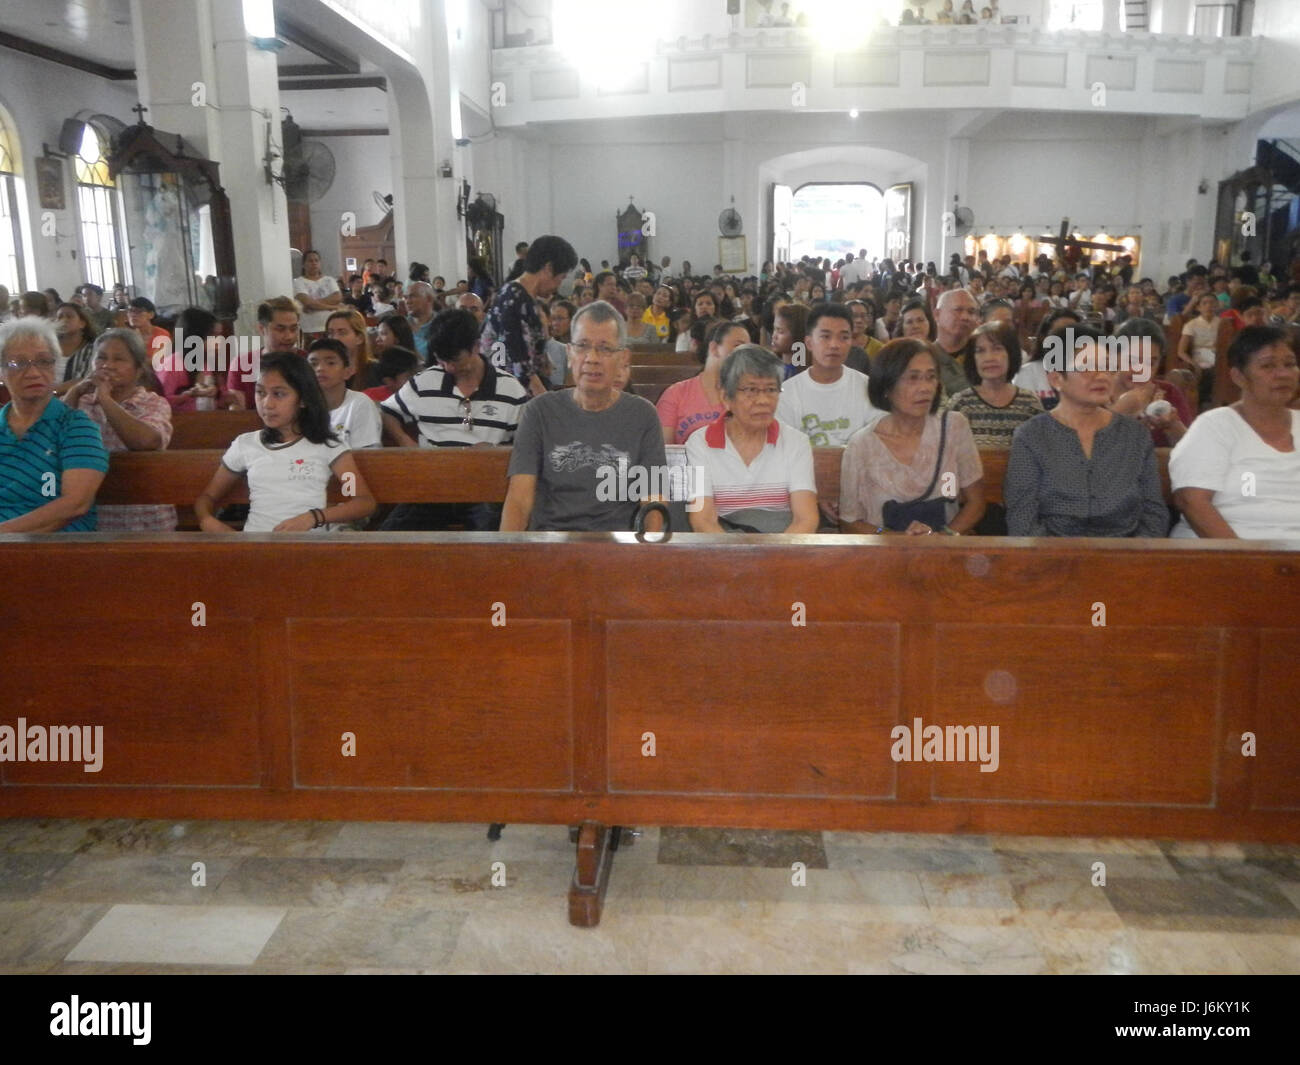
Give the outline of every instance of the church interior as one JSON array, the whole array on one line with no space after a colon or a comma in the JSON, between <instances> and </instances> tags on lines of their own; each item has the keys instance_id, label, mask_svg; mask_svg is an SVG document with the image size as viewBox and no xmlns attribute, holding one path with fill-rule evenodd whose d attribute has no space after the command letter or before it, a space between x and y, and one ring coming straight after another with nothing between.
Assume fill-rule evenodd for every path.
<instances>
[{"instance_id":1,"label":"church interior","mask_svg":"<svg viewBox=\"0 0 1300 1065\"><path fill-rule=\"evenodd\" d=\"M18 454L41 425L0 424L0 661L0 972L15 974L374 973L1272 975L1300 973L1300 475L1295 351L1300 329L1300 4L1292 0L974 0L668 0L6 0L0 10L0 341L7 411L100 408L99 495L59 525L7 525ZM773 537L726 523L720 482L707 511L631 507L650 530L539 523L563 496L519 464L543 431L529 411L570 392L639 404L661 464L737 454L752 422L764 462L797 436L803 463ZM180 364L134 416L108 357L199 330L207 353L251 340L277 368L296 350L323 411L362 402L377 435L325 470L319 506L259 524L258 488L233 459L276 433L270 379ZM1075 471L1099 460L1111 425L1129 425L1157 533L1021 523L1030 420L1097 413ZM977 468L934 520L893 528L849 453L903 406L910 366L931 358L950 411L1025 401L1025 428L917 407L924 498L938 478L957 421ZM1159 381L1089 400L1086 371L1042 362L1055 311L1095 340L1155 338ZM1198 422L1243 407L1263 441L1230 510L1188 471ZM859 378L852 437L836 420L784 413ZM683 381L703 389L694 436L661 415ZM1093 504L1119 490L1099 474L1081 490ZM47 334L54 385L33 385ZM816 329L843 322L843 351ZM452 524L398 523L436 510ZM475 342L440 347L460 327Z\"/></svg>"}]
</instances>

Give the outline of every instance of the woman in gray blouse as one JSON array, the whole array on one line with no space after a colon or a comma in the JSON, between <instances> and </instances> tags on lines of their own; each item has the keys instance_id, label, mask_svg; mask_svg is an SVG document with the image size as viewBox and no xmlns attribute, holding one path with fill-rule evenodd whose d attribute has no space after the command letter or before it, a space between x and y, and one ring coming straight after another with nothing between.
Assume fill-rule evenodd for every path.
<instances>
[{"instance_id":1,"label":"woman in gray blouse","mask_svg":"<svg viewBox=\"0 0 1300 1065\"><path fill-rule=\"evenodd\" d=\"M1115 377L1097 330L1079 325L1053 331L1045 358L1049 381L1059 394L1061 403L1052 411L1032 418L1016 430L1004 482L1008 532L1013 536L1055 536L1166 537L1171 518L1164 500L1150 433L1140 422L1107 410Z\"/></svg>"}]
</instances>

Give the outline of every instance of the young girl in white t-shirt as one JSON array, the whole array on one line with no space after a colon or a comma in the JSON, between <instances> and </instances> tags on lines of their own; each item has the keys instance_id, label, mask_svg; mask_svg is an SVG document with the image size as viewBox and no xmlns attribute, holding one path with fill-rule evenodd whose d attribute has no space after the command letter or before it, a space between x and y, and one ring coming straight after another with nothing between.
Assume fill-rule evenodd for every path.
<instances>
[{"instance_id":1,"label":"young girl in white t-shirt","mask_svg":"<svg viewBox=\"0 0 1300 1065\"><path fill-rule=\"evenodd\" d=\"M266 428L241 435L230 445L212 479L193 507L204 532L234 532L234 528L214 516L224 497L231 493L241 478L247 477L251 508L244 532L303 532L365 519L377 506L361 476L349 449L331 432L328 407L308 360L291 353L270 353L263 356L255 395L256 409ZM344 486L344 502L328 505L326 492L333 477Z\"/></svg>"}]
</instances>

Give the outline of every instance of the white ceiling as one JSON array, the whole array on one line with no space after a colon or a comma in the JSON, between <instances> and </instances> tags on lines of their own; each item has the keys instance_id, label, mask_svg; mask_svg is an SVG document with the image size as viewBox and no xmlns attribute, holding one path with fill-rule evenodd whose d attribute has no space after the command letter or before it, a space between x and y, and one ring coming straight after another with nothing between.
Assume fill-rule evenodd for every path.
<instances>
[{"instance_id":1,"label":"white ceiling","mask_svg":"<svg viewBox=\"0 0 1300 1065\"><path fill-rule=\"evenodd\" d=\"M134 69L135 63L130 0L0 0L0 30L105 66L121 69ZM309 128L384 128L388 124L388 110L384 91L372 88L281 91L281 105L289 108L299 125ZM290 42L277 55L278 66L321 66L323 59ZM378 68L366 60L359 60L360 74L378 74ZM216 0L226 4L240 0ZM6 51L0 48L0 63ZM335 42L329 41L330 46L340 50Z\"/></svg>"},{"instance_id":2,"label":"white ceiling","mask_svg":"<svg viewBox=\"0 0 1300 1065\"><path fill-rule=\"evenodd\" d=\"M134 58L131 27L130 0L5 0L0 18L0 27L9 33L113 67L134 68Z\"/></svg>"}]
</instances>

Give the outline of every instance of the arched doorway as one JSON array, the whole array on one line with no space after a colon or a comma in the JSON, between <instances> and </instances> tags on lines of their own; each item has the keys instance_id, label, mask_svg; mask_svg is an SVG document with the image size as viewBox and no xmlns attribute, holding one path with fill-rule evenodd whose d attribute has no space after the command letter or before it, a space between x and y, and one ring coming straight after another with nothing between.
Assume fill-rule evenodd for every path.
<instances>
[{"instance_id":1,"label":"arched doorway","mask_svg":"<svg viewBox=\"0 0 1300 1065\"><path fill-rule=\"evenodd\" d=\"M812 182L794 190L790 208L790 257L796 261L806 256L839 260L850 252L857 254L864 248L868 258L883 258L885 245L885 212L883 191L872 183L852 183Z\"/></svg>"}]
</instances>

